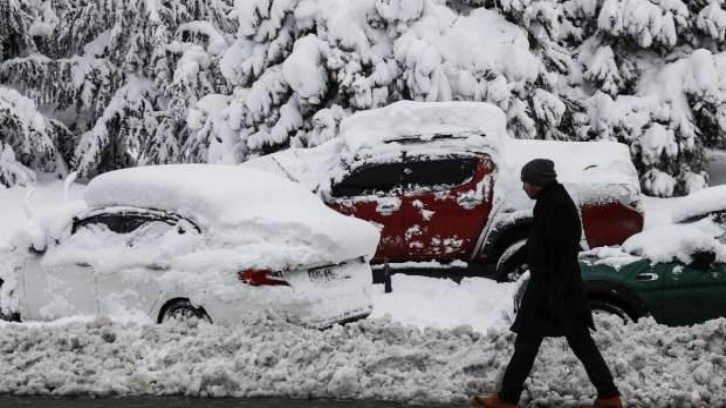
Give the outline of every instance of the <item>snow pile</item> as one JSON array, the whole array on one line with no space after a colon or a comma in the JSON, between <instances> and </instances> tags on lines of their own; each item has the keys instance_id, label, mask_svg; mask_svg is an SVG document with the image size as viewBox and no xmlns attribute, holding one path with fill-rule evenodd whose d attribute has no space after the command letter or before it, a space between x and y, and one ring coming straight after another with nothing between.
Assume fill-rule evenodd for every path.
<instances>
[{"instance_id":1,"label":"snow pile","mask_svg":"<svg viewBox=\"0 0 726 408\"><path fill-rule=\"evenodd\" d=\"M679 222L689 218L703 216L712 212L726 211L726 186L714 186L692 193L687 196L682 198L672 212L672 217L674 222Z\"/></svg>"},{"instance_id":2,"label":"snow pile","mask_svg":"<svg viewBox=\"0 0 726 408\"><path fill-rule=\"evenodd\" d=\"M363 111L344 119L341 123L341 135L349 151L356 152L368 148L375 148L387 142L409 139L418 142L425 142L437 136L472 137L467 145L474 143L473 148L478 145L495 146L509 138L506 132L506 119L502 110L491 104L472 102L435 102L426 103L407 101L400 101L382 108Z\"/></svg>"},{"instance_id":3,"label":"snow pile","mask_svg":"<svg viewBox=\"0 0 726 408\"><path fill-rule=\"evenodd\" d=\"M245 317L244 324L235 327L201 324L197 327L181 325L147 325L115 322L102 317L89 321L72 320L50 324L0 324L0 392L27 395L93 395L100 396L165 395L176 394L207 397L282 396L301 398L346 398L391 400L404 402L460 404L475 394L494 388L512 353L514 334L499 329L481 333L466 326L445 330L402 325L386 319L372 319L324 331L309 330L285 323L273 316L256 314ZM726 339L726 320L721 319L690 327L668 328L648 319L624 327L614 318L598 318L595 339L611 369L628 405L648 406L719 405L726 403L724 347ZM584 370L562 339L549 339L544 342L523 396L523 403L554 406L590 404L595 395Z\"/></svg>"},{"instance_id":4,"label":"snow pile","mask_svg":"<svg viewBox=\"0 0 726 408\"><path fill-rule=\"evenodd\" d=\"M374 286L374 308L371 318L385 317L397 322L424 327L429 326L445 329L453 329L458 326L467 325L480 332L485 332L490 329L505 329L511 324L513 313L513 298L520 283L497 283L491 279L481 278L465 278L458 284L450 280L425 277L396 274L391 277L393 292L388 294L384 293L382 284Z\"/></svg>"},{"instance_id":5,"label":"snow pile","mask_svg":"<svg viewBox=\"0 0 726 408\"><path fill-rule=\"evenodd\" d=\"M623 243L622 247L625 252L638 256L642 256L654 262L670 262L677 260L687 264L691 262L693 254L700 251L710 251L715 253L717 262L726 262L726 229L709 218L692 223L663 225L651 228L631 237Z\"/></svg>"}]
</instances>

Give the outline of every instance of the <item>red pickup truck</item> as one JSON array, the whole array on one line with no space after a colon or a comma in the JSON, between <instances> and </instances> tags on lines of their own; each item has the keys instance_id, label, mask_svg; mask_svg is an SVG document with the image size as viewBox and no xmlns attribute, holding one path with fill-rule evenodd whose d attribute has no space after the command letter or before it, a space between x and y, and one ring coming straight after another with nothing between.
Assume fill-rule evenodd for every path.
<instances>
[{"instance_id":1,"label":"red pickup truck","mask_svg":"<svg viewBox=\"0 0 726 408\"><path fill-rule=\"evenodd\" d=\"M643 224L638 177L625 145L609 142L567 142L515 140L506 135L504 114L497 108L487 103L462 102L424 103L406 101L394 103L385 108L357 113L341 122L341 136L315 148L291 149L252 160L244 164L282 174L307 185L331 207L342 213L373 222L382 230L382 236L374 262L440 262L463 261L494 273L500 278L512 271L503 270L503 260L526 239L531 221L533 204L522 192L518 174L522 165L534 157L548 157L555 161L560 180L579 204L583 223L583 249L619 244L642 229Z\"/></svg>"}]
</instances>

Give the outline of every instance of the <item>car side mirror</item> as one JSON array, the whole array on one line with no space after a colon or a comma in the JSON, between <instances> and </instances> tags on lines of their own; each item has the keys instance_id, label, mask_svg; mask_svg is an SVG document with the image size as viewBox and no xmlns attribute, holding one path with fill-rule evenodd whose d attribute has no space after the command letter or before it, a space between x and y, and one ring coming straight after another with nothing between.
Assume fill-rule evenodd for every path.
<instances>
[{"instance_id":1,"label":"car side mirror","mask_svg":"<svg viewBox=\"0 0 726 408\"><path fill-rule=\"evenodd\" d=\"M702 250L696 252L692 254L692 260L689 266L695 269L702 270L709 270L716 259L716 255L714 251L706 250Z\"/></svg>"}]
</instances>

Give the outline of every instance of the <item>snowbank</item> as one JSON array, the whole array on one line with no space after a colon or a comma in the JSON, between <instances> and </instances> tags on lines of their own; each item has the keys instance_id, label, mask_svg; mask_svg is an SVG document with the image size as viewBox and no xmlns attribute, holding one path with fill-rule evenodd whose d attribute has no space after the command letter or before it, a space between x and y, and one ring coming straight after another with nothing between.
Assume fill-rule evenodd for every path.
<instances>
[{"instance_id":1,"label":"snowbank","mask_svg":"<svg viewBox=\"0 0 726 408\"><path fill-rule=\"evenodd\" d=\"M485 332L490 329L506 329L511 323L513 314L513 297L519 285L515 283L498 283L490 279L482 278L465 278L458 284L448 279L438 279L427 277L396 274L391 277L393 292L388 294L384 293L382 285L373 286L374 308L371 318L387 317L396 322L424 327L430 326L443 329L452 329L462 325L470 325L474 330Z\"/></svg>"},{"instance_id":2,"label":"snowbank","mask_svg":"<svg viewBox=\"0 0 726 408\"><path fill-rule=\"evenodd\" d=\"M301 398L346 398L391 400L409 403L462 403L476 393L493 389L512 352L514 335L502 329L479 333L466 326L448 330L407 326L384 319L372 319L325 331L310 330L287 324L270 315L247 316L243 325L228 327L203 324L197 327L112 322L103 317L90 321L73 320L51 324L0 324L0 393L27 395L93 395L100 396L167 395L176 394L207 397L282 396ZM648 319L626 326L618 324L616 318L598 318L594 338L610 366L628 406L716 406L726 404L724 345L726 341L726 318L690 327L668 328ZM543 344L522 399L525 405L574 406L591 403L596 394L583 368L561 339L547 339Z\"/></svg>"}]
</instances>

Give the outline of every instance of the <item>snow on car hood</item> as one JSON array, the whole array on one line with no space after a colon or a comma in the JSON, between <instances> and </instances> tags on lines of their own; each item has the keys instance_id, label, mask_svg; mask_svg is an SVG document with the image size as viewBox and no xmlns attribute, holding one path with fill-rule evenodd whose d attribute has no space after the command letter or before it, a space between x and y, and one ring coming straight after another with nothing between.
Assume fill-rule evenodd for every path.
<instances>
[{"instance_id":1,"label":"snow on car hood","mask_svg":"<svg viewBox=\"0 0 726 408\"><path fill-rule=\"evenodd\" d=\"M320 261L337 262L362 256L372 257L378 244L379 232L374 226L351 217L344 216L328 208L315 196L302 186L269 173L233 166L203 165L169 165L132 168L106 173L92 180L85 191L84 198L90 210L125 205L173 212L188 218L202 228L220 236L225 236L239 243L262 243L278 252L290 242L306 243L319 252Z\"/></svg>"}]
</instances>

